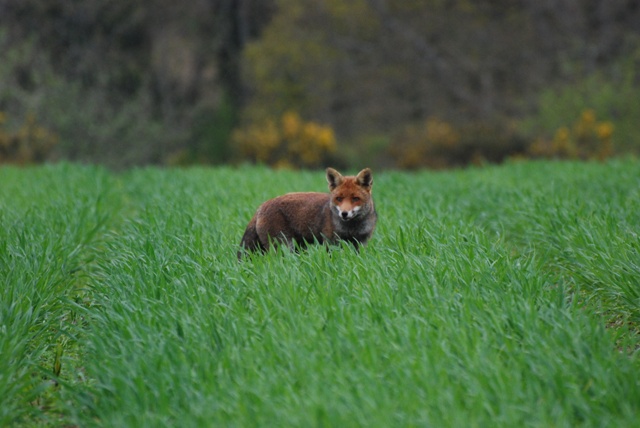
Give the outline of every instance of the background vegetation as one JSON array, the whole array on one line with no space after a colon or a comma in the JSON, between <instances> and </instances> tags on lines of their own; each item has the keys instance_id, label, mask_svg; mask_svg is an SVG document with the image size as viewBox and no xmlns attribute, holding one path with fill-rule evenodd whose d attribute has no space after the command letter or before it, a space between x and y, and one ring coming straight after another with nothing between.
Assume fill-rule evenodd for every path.
<instances>
[{"instance_id":1,"label":"background vegetation","mask_svg":"<svg viewBox=\"0 0 640 428\"><path fill-rule=\"evenodd\" d=\"M166 0L92 0L83 2L23 0L1 0L0 5L0 111L3 119L0 152L2 162L28 162L62 159L104 163L116 167L145 164L176 164L257 161L275 165L314 166L329 160L338 166L443 167L500 161L512 156L597 157L640 151L637 120L640 113L640 7L635 0L604 2L596 0L520 1L417 0L398 2L381 0L199 0L177 5ZM337 144L322 146L317 138L305 143L307 155L287 149L287 142L263 146L256 141L269 141L272 124L279 124L286 113L296 115L300 121L330 129ZM609 130L586 137L573 134L574 125L589 111ZM15 136L28 119L53 138L44 144ZM251 134L257 138L248 145L234 136ZM6 149L9 136L13 148Z\"/></svg>"},{"instance_id":2,"label":"background vegetation","mask_svg":"<svg viewBox=\"0 0 640 428\"><path fill-rule=\"evenodd\" d=\"M326 186L322 173L285 171L276 174L264 168L137 169L116 175L101 168L72 165L0 169L0 352L0 426L381 426L486 426L507 427L590 426L635 427L640 416L640 293L638 287L640 251L640 166L637 161L610 161L603 163L556 163L543 161L450 172L388 172L376 174L376 205L381 220L370 245L358 255L350 247L312 248L299 254L274 252L239 262L235 256L243 229L257 205L269 196L300 189L323 190Z\"/></svg>"}]
</instances>

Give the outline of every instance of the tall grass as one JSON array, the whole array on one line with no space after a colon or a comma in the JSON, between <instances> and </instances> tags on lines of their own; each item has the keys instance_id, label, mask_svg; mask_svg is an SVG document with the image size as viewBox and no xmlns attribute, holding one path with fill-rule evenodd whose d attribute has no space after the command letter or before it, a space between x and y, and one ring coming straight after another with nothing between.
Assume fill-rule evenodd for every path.
<instances>
[{"instance_id":1,"label":"tall grass","mask_svg":"<svg viewBox=\"0 0 640 428\"><path fill-rule=\"evenodd\" d=\"M111 180L103 170L64 166L24 169L4 167L0 171L0 276L2 283L0 291L0 395L2 402L0 409L0 425L4 426L13 421L31 417L43 409L53 416L58 410L50 407L59 405L48 399L56 384L77 375L69 370L75 364L65 352L76 347L78 328L82 320L76 309L83 299L87 272L86 267L90 260L88 249L110 215L103 198L108 192ZM62 363L66 368L65 378L59 376Z\"/></svg>"},{"instance_id":2,"label":"tall grass","mask_svg":"<svg viewBox=\"0 0 640 428\"><path fill-rule=\"evenodd\" d=\"M97 169L66 165L25 170L2 169L0 197L2 232L0 258L8 287L3 288L0 385L3 423L97 426L634 426L640 414L638 316L640 174L637 161L616 161L605 164L527 163L448 173L380 173L375 176L374 193L380 221L372 242L359 255L347 245L327 251L316 246L299 254L277 251L238 262L234 256L244 227L260 201L288 191L325 189L322 172L275 172L257 168L165 170L139 169L116 176ZM61 335L69 337L60 375L51 373Z\"/></svg>"}]
</instances>

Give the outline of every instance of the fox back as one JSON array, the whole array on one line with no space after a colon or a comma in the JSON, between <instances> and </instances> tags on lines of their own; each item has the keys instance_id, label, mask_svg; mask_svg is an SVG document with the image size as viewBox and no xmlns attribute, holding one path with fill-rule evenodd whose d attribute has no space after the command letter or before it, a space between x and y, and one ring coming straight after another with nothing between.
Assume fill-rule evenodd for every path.
<instances>
[{"instance_id":1,"label":"fox back","mask_svg":"<svg viewBox=\"0 0 640 428\"><path fill-rule=\"evenodd\" d=\"M286 244L291 249L306 246L309 242L328 243L335 243L340 240L351 242L357 247L365 245L372 235L376 225L377 217L371 193L373 181L371 169L365 168L355 176L343 176L333 168L329 168L325 171L330 193L307 192L286 194L264 202L258 209L248 225L243 236L238 257L241 258L245 251L267 251L274 243Z\"/></svg>"}]
</instances>

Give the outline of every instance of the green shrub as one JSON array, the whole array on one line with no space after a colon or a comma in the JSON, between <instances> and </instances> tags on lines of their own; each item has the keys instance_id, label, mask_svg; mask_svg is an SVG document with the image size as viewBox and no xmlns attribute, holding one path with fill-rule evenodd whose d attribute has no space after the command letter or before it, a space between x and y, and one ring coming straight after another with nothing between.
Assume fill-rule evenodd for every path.
<instances>
[{"instance_id":1,"label":"green shrub","mask_svg":"<svg viewBox=\"0 0 640 428\"><path fill-rule=\"evenodd\" d=\"M107 84L112 77L109 70L102 70L95 75L96 83L89 85L81 80L70 78L55 68L55 61L32 41L13 42L0 30L0 49L4 53L0 65L0 108L12 118L27 116L30 112L38 118L39 126L54 130L58 137L55 152L60 158L77 161L99 162L114 167L123 167L148 163L162 163L170 152L186 140L191 129L162 117L158 103L150 92L141 89L124 97L115 93ZM43 160L38 151L27 157L32 161Z\"/></svg>"},{"instance_id":2,"label":"green shrub","mask_svg":"<svg viewBox=\"0 0 640 428\"><path fill-rule=\"evenodd\" d=\"M600 70L574 82L558 88L551 88L542 92L538 101L538 113L521 123L521 130L533 140L556 140L561 138L565 127L571 133L570 125L583 115L587 108L604 123L610 123L613 134L610 141L612 154L640 153L640 132L638 126L640 114L640 47L635 52L605 70Z\"/></svg>"},{"instance_id":3,"label":"green shrub","mask_svg":"<svg viewBox=\"0 0 640 428\"><path fill-rule=\"evenodd\" d=\"M529 154L534 157L573 159L594 159L603 160L611 156L614 152L612 142L615 128L610 121L597 121L594 109L585 109L572 127L563 126L556 130L552 140L539 138L533 142L529 148Z\"/></svg>"}]
</instances>

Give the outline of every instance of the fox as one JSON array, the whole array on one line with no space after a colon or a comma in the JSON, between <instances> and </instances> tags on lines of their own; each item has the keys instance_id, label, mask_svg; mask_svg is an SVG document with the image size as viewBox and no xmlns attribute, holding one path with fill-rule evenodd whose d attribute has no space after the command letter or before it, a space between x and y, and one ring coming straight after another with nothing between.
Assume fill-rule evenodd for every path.
<instances>
[{"instance_id":1,"label":"fox","mask_svg":"<svg viewBox=\"0 0 640 428\"><path fill-rule=\"evenodd\" d=\"M266 201L260 205L248 224L241 240L238 257L240 261L246 253L267 252L273 245L286 245L290 250L303 249L310 243L333 244L343 241L353 244L357 250L366 244L372 236L377 222L377 216L372 196L373 175L369 168L362 169L356 176L344 176L332 167L325 170L330 193L312 192L302 192L288 193Z\"/></svg>"}]
</instances>

